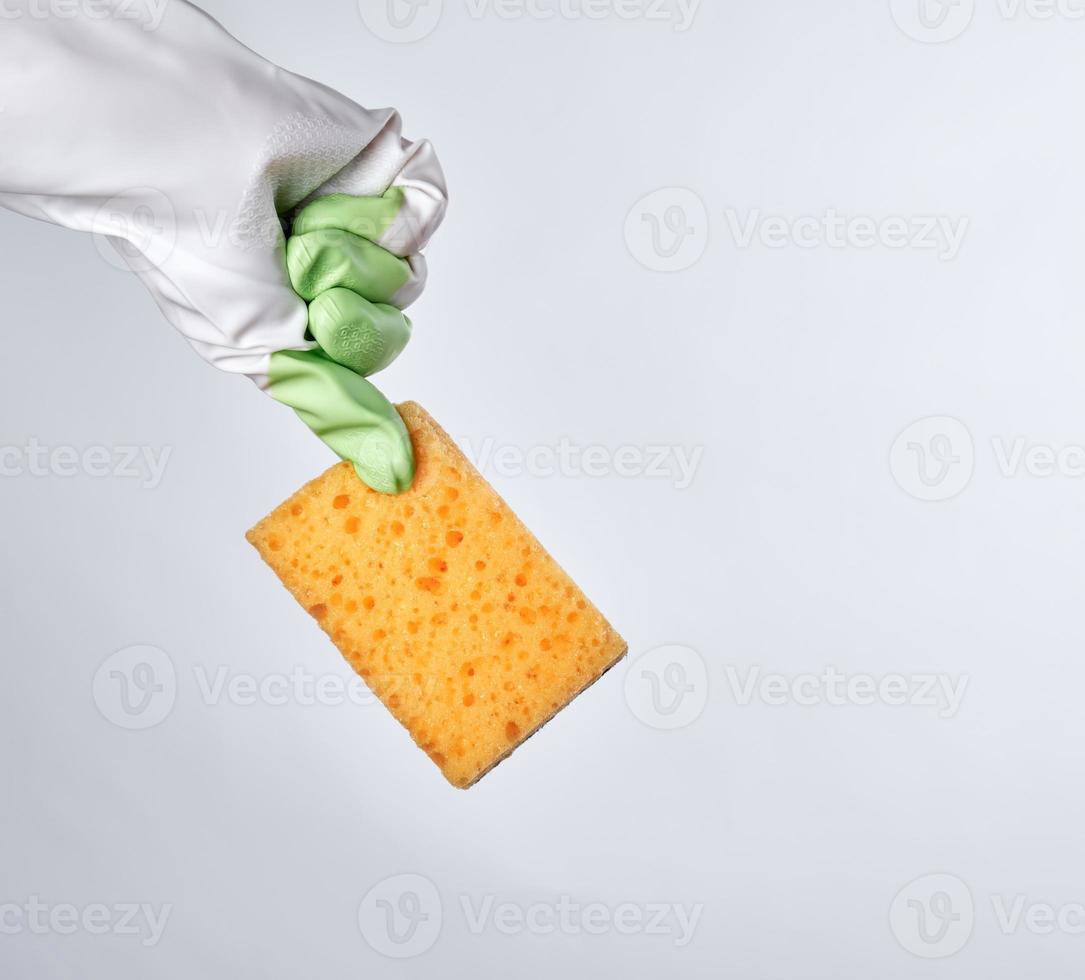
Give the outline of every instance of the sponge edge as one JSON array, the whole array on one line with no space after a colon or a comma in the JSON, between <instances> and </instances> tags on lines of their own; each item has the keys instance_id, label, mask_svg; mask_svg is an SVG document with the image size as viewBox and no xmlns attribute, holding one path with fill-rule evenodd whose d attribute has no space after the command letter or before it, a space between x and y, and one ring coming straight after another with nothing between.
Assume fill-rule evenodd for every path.
<instances>
[{"instance_id":1,"label":"sponge edge","mask_svg":"<svg viewBox=\"0 0 1085 980\"><path fill-rule=\"evenodd\" d=\"M337 464L295 494L247 533L247 538L303 607L311 613L356 671L455 787L471 786L624 656L627 645L425 410L410 402L397 406L414 443L417 469L413 487L398 496L381 495L362 484L348 462Z\"/></svg>"}]
</instances>

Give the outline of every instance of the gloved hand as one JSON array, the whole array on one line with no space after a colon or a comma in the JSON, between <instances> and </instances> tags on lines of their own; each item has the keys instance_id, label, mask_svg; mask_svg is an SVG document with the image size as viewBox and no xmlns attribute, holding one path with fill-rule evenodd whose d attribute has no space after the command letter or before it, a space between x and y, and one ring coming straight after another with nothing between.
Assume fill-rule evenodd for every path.
<instances>
[{"instance_id":1,"label":"gloved hand","mask_svg":"<svg viewBox=\"0 0 1085 980\"><path fill-rule=\"evenodd\" d=\"M353 461L362 479L377 490L396 493L409 487L413 479L413 455L407 431L392 405L364 378L386 367L400 354L410 337L411 323L401 310L417 296L425 278L420 256L403 260L379 245L403 208L403 193L395 188L378 199L335 195L318 199L297 214L286 247L287 270L295 292L309 303L307 335L320 346L310 351L280 351L271 355L268 390L275 398L295 408L301 418L341 457Z\"/></svg>"},{"instance_id":2,"label":"gloved hand","mask_svg":"<svg viewBox=\"0 0 1085 980\"><path fill-rule=\"evenodd\" d=\"M245 374L294 411L339 455L354 462L361 478L378 490L397 493L413 480L413 458L407 433L392 405L363 377L387 365L401 350L411 327L400 311L421 292L426 272L420 251L444 215L446 198L443 174L429 144L405 142L394 110L369 111L324 86L278 68L252 53L186 0L101 0L66 17L36 17L36 0L6 0L0 48L0 206L79 230L110 236L126 243L123 258L150 290L161 309L202 357L223 370Z\"/></svg>"}]
</instances>

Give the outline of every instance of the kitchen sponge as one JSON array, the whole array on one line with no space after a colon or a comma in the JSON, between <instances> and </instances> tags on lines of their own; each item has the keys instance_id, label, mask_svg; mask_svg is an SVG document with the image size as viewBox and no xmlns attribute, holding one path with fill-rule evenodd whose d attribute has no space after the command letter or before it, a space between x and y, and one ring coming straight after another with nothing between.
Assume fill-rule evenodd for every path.
<instances>
[{"instance_id":1,"label":"kitchen sponge","mask_svg":"<svg viewBox=\"0 0 1085 980\"><path fill-rule=\"evenodd\" d=\"M417 468L413 487L396 497L378 493L361 484L350 463L339 463L300 490L250 531L247 537L303 607L315 618L357 672L455 786L469 787L620 659L626 651L626 643L469 462L444 431L415 402L397 406L413 441Z\"/></svg>"}]
</instances>

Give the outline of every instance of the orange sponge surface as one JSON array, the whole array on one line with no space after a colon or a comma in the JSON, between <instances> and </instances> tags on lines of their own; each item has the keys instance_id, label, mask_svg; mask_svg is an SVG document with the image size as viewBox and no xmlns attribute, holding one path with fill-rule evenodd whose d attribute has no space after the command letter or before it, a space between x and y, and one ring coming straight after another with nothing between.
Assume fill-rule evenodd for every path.
<instances>
[{"instance_id":1,"label":"orange sponge surface","mask_svg":"<svg viewBox=\"0 0 1085 980\"><path fill-rule=\"evenodd\" d=\"M621 658L627 650L624 641L433 420L417 403L397 406L413 439L418 471L412 489L398 496L381 495L362 484L349 463L339 463L296 493L246 535L285 586L319 623L355 670L455 786L469 787Z\"/></svg>"}]
</instances>

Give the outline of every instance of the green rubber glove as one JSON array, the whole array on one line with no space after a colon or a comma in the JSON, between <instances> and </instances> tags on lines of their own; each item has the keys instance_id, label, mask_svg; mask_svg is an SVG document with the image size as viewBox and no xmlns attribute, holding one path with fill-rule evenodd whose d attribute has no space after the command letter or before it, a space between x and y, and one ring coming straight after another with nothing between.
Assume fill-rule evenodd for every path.
<instances>
[{"instance_id":1,"label":"green rubber glove","mask_svg":"<svg viewBox=\"0 0 1085 980\"><path fill-rule=\"evenodd\" d=\"M271 355L268 390L275 399L294 408L299 417L341 458L351 461L363 482L379 492L395 494L411 487L415 466L410 436L393 405L365 378L388 366L408 344L412 323L401 311L419 293L425 272L420 256L402 259L379 244L396 224L405 198L395 187L380 198L333 195L315 201L297 214L286 247L287 272L295 292L308 303L308 336L318 347L302 351L282 351Z\"/></svg>"}]
</instances>

